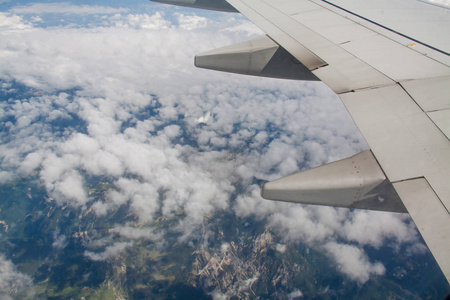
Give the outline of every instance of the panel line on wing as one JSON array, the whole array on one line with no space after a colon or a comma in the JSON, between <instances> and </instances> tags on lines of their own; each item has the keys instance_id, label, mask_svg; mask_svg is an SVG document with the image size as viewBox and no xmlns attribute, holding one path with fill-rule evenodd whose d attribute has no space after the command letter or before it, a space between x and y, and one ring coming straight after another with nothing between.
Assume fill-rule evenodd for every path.
<instances>
[{"instance_id":1,"label":"panel line on wing","mask_svg":"<svg viewBox=\"0 0 450 300\"><path fill-rule=\"evenodd\" d=\"M326 0L319 0L339 9L364 20L380 27L384 29L394 33L411 40L429 48L440 53L450 56L450 54L447 52L420 41L412 37L390 28L376 22L370 19L364 17L344 8Z\"/></svg>"},{"instance_id":2,"label":"panel line on wing","mask_svg":"<svg viewBox=\"0 0 450 300\"><path fill-rule=\"evenodd\" d=\"M326 65L328 64L301 43L294 37L275 24L258 11L255 10L242 0L226 0L245 15L264 31L279 44L305 65L310 71ZM280 21L284 15L277 10L276 12L283 15L279 15Z\"/></svg>"}]
</instances>

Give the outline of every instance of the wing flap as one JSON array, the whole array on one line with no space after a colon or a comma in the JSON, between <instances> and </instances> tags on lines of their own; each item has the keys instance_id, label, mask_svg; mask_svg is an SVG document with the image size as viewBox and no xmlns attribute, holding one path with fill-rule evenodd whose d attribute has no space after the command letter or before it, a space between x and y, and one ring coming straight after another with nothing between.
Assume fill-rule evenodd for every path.
<instances>
[{"instance_id":1,"label":"wing flap","mask_svg":"<svg viewBox=\"0 0 450 300\"><path fill-rule=\"evenodd\" d=\"M442 203L428 183L424 178L415 179L394 183L394 186L413 220L442 270L448 281L450 281L450 236L447 229L450 228L450 216L447 210L443 207Z\"/></svg>"},{"instance_id":2,"label":"wing flap","mask_svg":"<svg viewBox=\"0 0 450 300\"><path fill-rule=\"evenodd\" d=\"M425 177L446 208L450 211L450 186L447 181L450 176L450 144L448 140L423 111L416 104L413 100L400 86L396 85L387 87L354 92L340 95L341 99L362 133L388 178L392 182L402 181L414 178Z\"/></svg>"}]
</instances>

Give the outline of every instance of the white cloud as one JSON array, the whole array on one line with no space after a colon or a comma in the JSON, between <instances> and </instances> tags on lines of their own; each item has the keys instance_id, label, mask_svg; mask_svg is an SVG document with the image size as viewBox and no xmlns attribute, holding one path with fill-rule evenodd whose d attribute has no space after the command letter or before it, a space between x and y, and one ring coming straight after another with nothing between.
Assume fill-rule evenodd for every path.
<instances>
[{"instance_id":1,"label":"white cloud","mask_svg":"<svg viewBox=\"0 0 450 300\"><path fill-rule=\"evenodd\" d=\"M103 261L116 256L126 250L126 248L130 247L134 244L131 242L119 242L112 245L108 246L107 246L103 252L98 253L91 251L85 251L84 255L92 260L97 261Z\"/></svg>"},{"instance_id":2,"label":"white cloud","mask_svg":"<svg viewBox=\"0 0 450 300\"><path fill-rule=\"evenodd\" d=\"M10 89L13 81L42 91L25 99L13 99L0 103L1 125L11 138L0 145L0 182L6 182L16 176L25 176L37 170L49 193L59 202L84 207L91 206L97 214L104 215L125 204L138 222L133 225L115 225L114 231L124 239L134 240L141 238L156 240L164 233L155 233L152 228L157 214L180 221L171 230L180 234L179 242L187 242L197 235L204 221L219 211L231 209L241 218L254 216L267 221L270 228L288 241L302 241L311 245L323 247L349 277L358 281L357 275L382 274L382 265L370 263L361 249L335 243L336 237L360 245L379 247L387 240L415 245L416 233L407 218L396 214L385 214L306 206L262 200L256 180L268 180L351 155L367 147L342 105L334 94L320 83L309 83L248 77L194 69L192 60L195 53L253 37L259 30L243 18L226 16L218 22L191 15L176 14L178 24L173 24L161 14L119 14L109 17L104 26L92 28L34 28L16 15L0 14L0 78L6 82L4 89ZM108 8L93 6L73 6L57 3L40 6L15 7L25 13L116 13ZM85 176L105 176L112 185L101 200L90 198L86 191ZM104 252L87 251L86 256L94 260L103 260L122 252L133 243L128 241L112 244L112 239L104 239ZM79 122L63 129L51 124L63 120ZM356 255L354 260L337 255L337 249ZM244 191L231 200L237 181ZM54 91L77 89L74 93Z\"/></svg>"},{"instance_id":3,"label":"white cloud","mask_svg":"<svg viewBox=\"0 0 450 300\"><path fill-rule=\"evenodd\" d=\"M26 5L13 7L10 11L14 13L23 14L43 14L47 13L58 14L78 14L82 15L97 14L114 14L129 11L125 8L114 8L102 6L92 5L72 5L66 2L60 2L58 3L37 3Z\"/></svg>"},{"instance_id":4,"label":"white cloud","mask_svg":"<svg viewBox=\"0 0 450 300\"><path fill-rule=\"evenodd\" d=\"M335 261L340 271L351 279L364 284L371 275L383 275L385 268L381 262L371 263L361 246L368 246L377 248L386 245L387 240L396 252L401 244L406 245L406 253L409 255L423 251L424 245L418 242L417 230L409 217L403 214L356 210L339 209L328 207L310 206L262 200L259 195L259 188L255 186L246 194L239 195L233 208L237 215L244 218L254 215L261 219L267 219L269 227L288 242L300 242L316 248L323 248L328 255ZM346 242L353 242L359 245L338 244L335 239L340 239L341 243ZM283 247L277 245L276 250L281 251Z\"/></svg>"},{"instance_id":5,"label":"white cloud","mask_svg":"<svg viewBox=\"0 0 450 300\"><path fill-rule=\"evenodd\" d=\"M344 221L342 229L339 233L346 238L346 240L357 242L362 245L369 245L374 247L378 247L382 246L386 239L395 239L399 242L413 242L417 240L417 232L412 222L408 224L403 222L410 218L404 214L397 214L363 211L357 211L348 217L349 218Z\"/></svg>"},{"instance_id":6,"label":"white cloud","mask_svg":"<svg viewBox=\"0 0 450 300\"><path fill-rule=\"evenodd\" d=\"M117 27L132 28L138 29L155 30L166 29L171 26L170 22L164 19L163 15L159 12L157 12L152 15L144 14L129 14L124 18L118 14L111 19Z\"/></svg>"},{"instance_id":7,"label":"white cloud","mask_svg":"<svg viewBox=\"0 0 450 300\"><path fill-rule=\"evenodd\" d=\"M218 292L220 291L215 290L209 294L212 296L213 300L227 300L231 297L229 297L225 294Z\"/></svg>"},{"instance_id":8,"label":"white cloud","mask_svg":"<svg viewBox=\"0 0 450 300\"><path fill-rule=\"evenodd\" d=\"M54 240L52 244L52 247L58 250L61 250L65 248L68 244L67 238L65 235L61 234L58 233L60 232L56 232L53 234L53 238Z\"/></svg>"},{"instance_id":9,"label":"white cloud","mask_svg":"<svg viewBox=\"0 0 450 300\"><path fill-rule=\"evenodd\" d=\"M6 260L4 256L0 254L0 298L5 300L12 299L32 299L34 292L32 281L32 279L28 276L19 272L11 261Z\"/></svg>"},{"instance_id":10,"label":"white cloud","mask_svg":"<svg viewBox=\"0 0 450 300\"><path fill-rule=\"evenodd\" d=\"M284 253L286 251L287 247L286 245L282 244L276 244L276 250L281 253Z\"/></svg>"},{"instance_id":11,"label":"white cloud","mask_svg":"<svg viewBox=\"0 0 450 300\"><path fill-rule=\"evenodd\" d=\"M31 28L30 24L24 21L22 17L15 15L10 15L6 13L2 12L0 12L0 29L17 30L22 30L26 29Z\"/></svg>"},{"instance_id":12,"label":"white cloud","mask_svg":"<svg viewBox=\"0 0 450 300\"><path fill-rule=\"evenodd\" d=\"M83 178L78 172L74 171L69 171L63 175L62 180L60 178L55 184L48 184L49 190L55 193L56 197L70 202L77 206L79 205L83 205L88 201L87 196L83 186Z\"/></svg>"},{"instance_id":13,"label":"white cloud","mask_svg":"<svg viewBox=\"0 0 450 300\"><path fill-rule=\"evenodd\" d=\"M3 184L11 182L14 178L14 174L11 172L4 171L0 171L0 184Z\"/></svg>"},{"instance_id":14,"label":"white cloud","mask_svg":"<svg viewBox=\"0 0 450 300\"><path fill-rule=\"evenodd\" d=\"M296 299L301 298L303 297L303 293L299 290L297 289L292 292L288 294L288 298L289 300L293 300Z\"/></svg>"},{"instance_id":15,"label":"white cloud","mask_svg":"<svg viewBox=\"0 0 450 300\"><path fill-rule=\"evenodd\" d=\"M172 139L179 136L180 134L180 126L176 125L170 125L164 128L164 135L171 139Z\"/></svg>"},{"instance_id":16,"label":"white cloud","mask_svg":"<svg viewBox=\"0 0 450 300\"><path fill-rule=\"evenodd\" d=\"M368 281L371 274L378 275L383 275L385 272L385 268L380 262L372 263L370 262L367 256L361 249L351 245L340 244L335 242L330 242L325 245L326 252L327 250L337 263L339 270L350 278L362 284Z\"/></svg>"},{"instance_id":17,"label":"white cloud","mask_svg":"<svg viewBox=\"0 0 450 300\"><path fill-rule=\"evenodd\" d=\"M276 212L278 211L277 207L281 205L287 205L284 203L280 203L272 201L265 200L261 198L260 193L260 187L256 185L251 185L249 194L242 194L237 196L236 203L233 208L235 213L240 217L247 217L253 215L261 218Z\"/></svg>"},{"instance_id":18,"label":"white cloud","mask_svg":"<svg viewBox=\"0 0 450 300\"><path fill-rule=\"evenodd\" d=\"M155 233L154 229L150 228L142 227L143 228L128 226L124 225L126 226L119 226L115 228L114 227L114 232L116 232L121 236L129 238L135 240L140 240L145 239L155 241L161 241L163 237L160 233Z\"/></svg>"},{"instance_id":19,"label":"white cloud","mask_svg":"<svg viewBox=\"0 0 450 300\"><path fill-rule=\"evenodd\" d=\"M175 16L177 19L180 28L187 30L191 30L199 28L203 28L207 26L208 22L208 21L205 17L201 17L196 15L185 15L181 13L176 13Z\"/></svg>"}]
</instances>

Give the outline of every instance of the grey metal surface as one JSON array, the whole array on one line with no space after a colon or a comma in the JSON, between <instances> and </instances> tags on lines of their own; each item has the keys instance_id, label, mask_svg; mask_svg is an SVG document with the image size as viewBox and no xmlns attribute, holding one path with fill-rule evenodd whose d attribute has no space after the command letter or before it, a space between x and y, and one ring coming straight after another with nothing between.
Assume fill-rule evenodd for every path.
<instances>
[{"instance_id":1,"label":"grey metal surface","mask_svg":"<svg viewBox=\"0 0 450 300\"><path fill-rule=\"evenodd\" d=\"M428 115L431 119L442 132L446 135L447 139L450 139L450 109L445 109L447 110L442 110L434 111L427 113Z\"/></svg>"},{"instance_id":2,"label":"grey metal surface","mask_svg":"<svg viewBox=\"0 0 450 300\"><path fill-rule=\"evenodd\" d=\"M386 193L387 186L385 186L377 191L373 191L384 182L386 178L370 150L367 150L349 158L334 162L295 174L267 183L262 187L261 194L263 198L267 199L301 203L306 204L324 205L354 208L371 209L398 212L406 212L403 206L394 195L389 201L385 201L380 192Z\"/></svg>"},{"instance_id":3,"label":"grey metal surface","mask_svg":"<svg viewBox=\"0 0 450 300\"><path fill-rule=\"evenodd\" d=\"M444 76L446 77L429 78L418 80L405 81L401 82L402 87L407 91L409 95L417 101L420 106L424 111L429 112L446 109L450 109L450 76Z\"/></svg>"},{"instance_id":4,"label":"grey metal surface","mask_svg":"<svg viewBox=\"0 0 450 300\"><path fill-rule=\"evenodd\" d=\"M417 227L424 238L426 243L442 270L447 279L450 280L450 236L448 233L450 226L450 216L447 210L442 207L442 204L424 177L416 179L394 183L394 186L402 200Z\"/></svg>"},{"instance_id":5,"label":"grey metal surface","mask_svg":"<svg viewBox=\"0 0 450 300\"><path fill-rule=\"evenodd\" d=\"M394 182L421 177L425 177L446 208L450 211L450 144L448 140L430 119L400 86L392 86L349 93L339 96L360 129L389 180Z\"/></svg>"},{"instance_id":6,"label":"grey metal surface","mask_svg":"<svg viewBox=\"0 0 450 300\"><path fill-rule=\"evenodd\" d=\"M345 8L350 8L353 13L360 15L376 23L389 28L394 31L398 32L432 46L448 53L450 52L450 39L442 37L448 37L448 28L450 28L450 15L445 8L428 4L422 1L406 0L379 0L375 1L359 0L333 0L332 3ZM430 26L432 26L437 30L429 31Z\"/></svg>"},{"instance_id":7,"label":"grey metal surface","mask_svg":"<svg viewBox=\"0 0 450 300\"><path fill-rule=\"evenodd\" d=\"M196 67L229 72L250 75L288 79L309 80L319 80L311 71L298 61L288 52L268 37L264 36L250 41L224 47L196 55L195 60Z\"/></svg>"},{"instance_id":8,"label":"grey metal surface","mask_svg":"<svg viewBox=\"0 0 450 300\"><path fill-rule=\"evenodd\" d=\"M440 62L432 59L420 52L416 51L420 45L410 46L416 42L400 36L395 40L384 36L372 29L374 25L361 19L357 22L351 19L352 15L343 11L339 14L328 7L323 1L317 0L312 2L307 0L293 1L289 2L274 0L229 0L229 2L253 21L271 37L311 70L337 93L341 93L376 86L381 86L407 80L444 76L448 75L448 67L445 61ZM320 66L309 64L310 57L314 55L325 63ZM298 47L309 50L308 55L304 55L303 51L297 52ZM287 8L288 4L292 6L292 12ZM296 41L286 43L290 39Z\"/></svg>"}]
</instances>

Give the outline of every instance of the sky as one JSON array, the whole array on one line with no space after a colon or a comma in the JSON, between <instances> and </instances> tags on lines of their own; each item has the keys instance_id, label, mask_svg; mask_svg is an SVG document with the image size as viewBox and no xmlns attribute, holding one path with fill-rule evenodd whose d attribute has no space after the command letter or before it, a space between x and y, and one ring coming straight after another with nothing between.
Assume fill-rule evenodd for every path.
<instances>
[{"instance_id":1,"label":"sky","mask_svg":"<svg viewBox=\"0 0 450 300\"><path fill-rule=\"evenodd\" d=\"M1 92L10 99L0 103L0 183L5 184L37 174L50 196L62 206L67 205L104 216L120 206L129 205L131 213L137 217L137 224L116 224L112 231L123 238L119 242L110 235L92 243L92 248L84 254L91 260L104 260L132 247L137 239L160 240L162 233L154 230L155 217L160 211L166 218L181 219L172 231L179 234L179 242L188 245L201 227L205 215L211 216L220 211L229 211L241 218L255 217L266 221L268 227L288 242L303 242L322 251L335 262L335 267L351 280L364 284L372 276L383 275L386 270L383 262L369 257L363 247L379 248L387 243L407 256L427 251L408 215L298 205L264 200L259 196L260 183L353 155L367 149L367 145L336 95L320 82L305 82L252 77L196 69L192 64L195 54L262 35L261 31L239 14L227 14L168 6L141 1L97 1L37 2L0 0L0 70ZM0 295L7 294L11 282L17 282L17 289L29 290L32 284L29 276L18 271L12 262L0 254L0 289ZM114 184L102 201L94 201L85 188L89 178L106 178ZM65 247L65 236L55 234L54 247ZM27 98L16 97L19 86L27 88ZM235 182L240 182L243 190L236 193ZM177 212L181 209L186 213L180 218Z\"/></svg>"}]
</instances>

